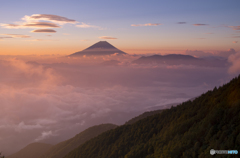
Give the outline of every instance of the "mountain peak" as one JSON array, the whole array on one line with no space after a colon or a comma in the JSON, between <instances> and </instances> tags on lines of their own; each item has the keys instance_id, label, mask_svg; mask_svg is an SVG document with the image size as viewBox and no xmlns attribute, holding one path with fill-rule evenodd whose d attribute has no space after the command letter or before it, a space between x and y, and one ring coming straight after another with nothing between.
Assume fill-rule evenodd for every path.
<instances>
[{"instance_id":1,"label":"mountain peak","mask_svg":"<svg viewBox=\"0 0 240 158\"><path fill-rule=\"evenodd\" d=\"M126 54L126 53L118 49L106 41L100 41L87 48L82 51L80 51L70 55L68 56L78 56L78 57L86 55L84 56L90 56L101 55L99 56L105 55L109 55L116 54L121 55Z\"/></svg>"},{"instance_id":2,"label":"mountain peak","mask_svg":"<svg viewBox=\"0 0 240 158\"><path fill-rule=\"evenodd\" d=\"M115 47L106 41L100 41L96 43L84 50L95 49L117 49Z\"/></svg>"}]
</instances>

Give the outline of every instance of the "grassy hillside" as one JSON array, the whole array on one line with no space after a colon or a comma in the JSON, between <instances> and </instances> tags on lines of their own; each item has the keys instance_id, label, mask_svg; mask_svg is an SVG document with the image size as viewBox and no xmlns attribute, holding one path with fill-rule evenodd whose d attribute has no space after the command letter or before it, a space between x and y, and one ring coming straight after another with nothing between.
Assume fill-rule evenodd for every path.
<instances>
[{"instance_id":1,"label":"grassy hillside","mask_svg":"<svg viewBox=\"0 0 240 158\"><path fill-rule=\"evenodd\" d=\"M28 145L24 148L20 150L20 151L9 156L6 156L6 158L35 158L42 154L52 147L52 145L43 143L32 143Z\"/></svg>"},{"instance_id":2,"label":"grassy hillside","mask_svg":"<svg viewBox=\"0 0 240 158\"><path fill-rule=\"evenodd\" d=\"M193 157L198 157L202 158L211 157L210 153L210 149L221 150L240 150L240 75L239 77L235 78L229 83L217 89L217 88L204 94L192 101L185 102L177 106L170 109L164 110L159 114L153 115L139 121L131 125L124 125L112 130L108 131L89 141L88 141L69 153L63 158L155 158L178 157L184 157L188 158ZM218 155L216 156L233 157L233 155Z\"/></svg>"},{"instance_id":3,"label":"grassy hillside","mask_svg":"<svg viewBox=\"0 0 240 158\"><path fill-rule=\"evenodd\" d=\"M95 137L104 132L117 127L117 125L109 124L100 124L102 125L97 125L89 128L78 134L74 137L70 139L63 142L57 144L52 147L46 152L41 156L38 158L61 158L63 157L72 150L76 148L80 145L84 143L94 137Z\"/></svg>"}]
</instances>

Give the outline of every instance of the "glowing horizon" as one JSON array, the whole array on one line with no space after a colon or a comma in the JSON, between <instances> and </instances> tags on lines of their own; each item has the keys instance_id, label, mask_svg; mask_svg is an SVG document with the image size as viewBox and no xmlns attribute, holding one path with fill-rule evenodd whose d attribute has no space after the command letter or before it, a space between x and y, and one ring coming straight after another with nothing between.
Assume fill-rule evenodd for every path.
<instances>
[{"instance_id":1,"label":"glowing horizon","mask_svg":"<svg viewBox=\"0 0 240 158\"><path fill-rule=\"evenodd\" d=\"M1 50L0 55L29 55L34 54L38 55L49 54L54 54L67 55L75 52L80 51L101 40L105 40L129 54L144 54L151 53L164 54L173 53L184 54L185 50L209 52L226 51L233 48L236 52L240 51L240 21L237 20L240 13L238 7L240 2L236 0L230 2L222 1L212 1L190 2L186 0L180 2L176 1L175 3L162 1L140 1L136 4L128 1L116 2L105 0L102 2L94 1L94 5L92 2L81 2L75 1L70 4L60 0L58 4L47 2L49 3L40 2L30 3L26 0L20 2L14 0L14 6L8 1L0 6L1 11L6 14L1 14L0 29L1 27L0 40ZM21 9L27 4L27 9ZM11 11L8 10L11 6ZM204 4L208 2L207 6Z\"/></svg>"}]
</instances>

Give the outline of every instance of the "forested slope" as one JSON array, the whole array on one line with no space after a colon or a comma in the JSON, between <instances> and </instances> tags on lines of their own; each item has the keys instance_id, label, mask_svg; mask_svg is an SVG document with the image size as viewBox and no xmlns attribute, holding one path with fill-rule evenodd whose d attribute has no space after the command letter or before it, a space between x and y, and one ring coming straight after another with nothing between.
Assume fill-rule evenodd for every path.
<instances>
[{"instance_id":1,"label":"forested slope","mask_svg":"<svg viewBox=\"0 0 240 158\"><path fill-rule=\"evenodd\" d=\"M162 109L158 110L157 110L145 112L144 113L129 120L125 123L125 125L129 125L134 123L149 116L151 116L162 112L164 110Z\"/></svg>"},{"instance_id":2,"label":"forested slope","mask_svg":"<svg viewBox=\"0 0 240 158\"><path fill-rule=\"evenodd\" d=\"M83 144L64 157L67 158L155 158L178 157L201 157L199 158L212 157L209 153L210 149L221 150L240 150L240 75L227 84L217 89L217 88L204 94L192 101L188 101L170 109L163 110L160 114L153 115L139 121L131 125L124 125L112 130L108 131L89 141ZM216 156L233 157L233 155L218 155Z\"/></svg>"}]
</instances>

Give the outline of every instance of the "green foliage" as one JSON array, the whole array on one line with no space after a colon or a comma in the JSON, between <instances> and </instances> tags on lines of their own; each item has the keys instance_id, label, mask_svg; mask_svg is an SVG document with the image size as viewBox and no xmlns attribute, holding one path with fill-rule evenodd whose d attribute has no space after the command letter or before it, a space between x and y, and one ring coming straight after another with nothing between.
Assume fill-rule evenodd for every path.
<instances>
[{"instance_id":1,"label":"green foliage","mask_svg":"<svg viewBox=\"0 0 240 158\"><path fill-rule=\"evenodd\" d=\"M209 149L222 150L236 150L240 149L240 84L240 76L235 78L229 83L221 87L215 89L204 94L192 101L188 101L170 109L163 110L160 114L156 114L140 120L130 125L124 125L104 133L88 141L69 153L63 158L157 158L180 157L199 157L201 158L210 157ZM223 155L226 156L234 156L232 155Z\"/></svg>"}]
</instances>

